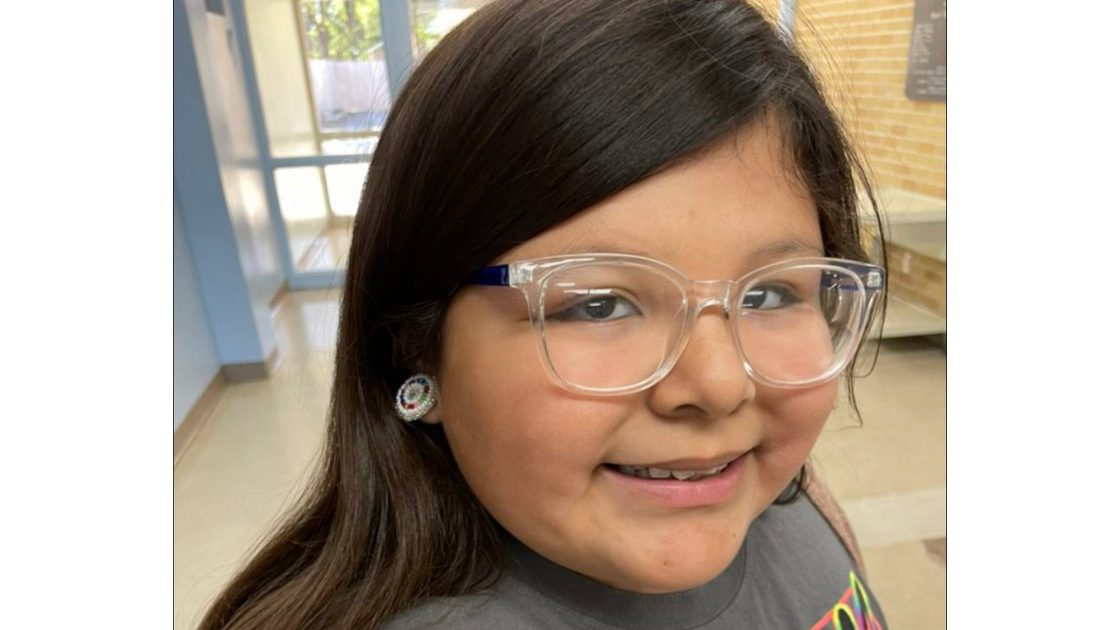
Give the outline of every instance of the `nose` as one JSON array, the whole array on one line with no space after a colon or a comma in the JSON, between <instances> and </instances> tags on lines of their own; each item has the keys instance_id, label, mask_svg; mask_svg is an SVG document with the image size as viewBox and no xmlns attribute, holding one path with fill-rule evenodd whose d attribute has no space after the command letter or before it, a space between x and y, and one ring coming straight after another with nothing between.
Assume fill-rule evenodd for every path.
<instances>
[{"instance_id":1,"label":"nose","mask_svg":"<svg viewBox=\"0 0 1120 630\"><path fill-rule=\"evenodd\" d=\"M729 315L732 282L721 280L711 280L709 281L694 281L691 288L692 294L691 300L694 305L694 311L698 315L713 306L719 306L726 320Z\"/></svg>"},{"instance_id":2,"label":"nose","mask_svg":"<svg viewBox=\"0 0 1120 630\"><path fill-rule=\"evenodd\" d=\"M660 415L679 418L690 417L720 418L730 415L754 398L756 392L754 383L747 375L726 318L728 288L724 288L722 295L709 294L693 302L699 312L683 351L671 371L650 390L649 404Z\"/></svg>"}]
</instances>

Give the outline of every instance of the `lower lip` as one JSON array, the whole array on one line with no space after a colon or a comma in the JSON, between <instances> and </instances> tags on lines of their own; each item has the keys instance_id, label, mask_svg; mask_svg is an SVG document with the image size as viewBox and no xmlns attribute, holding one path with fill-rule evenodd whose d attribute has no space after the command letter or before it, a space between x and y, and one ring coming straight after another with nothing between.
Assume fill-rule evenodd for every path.
<instances>
[{"instance_id":1,"label":"lower lip","mask_svg":"<svg viewBox=\"0 0 1120 630\"><path fill-rule=\"evenodd\" d=\"M671 477L667 479L647 479L629 476L604 465L608 477L617 482L629 492L647 500L652 500L665 506L682 508L715 505L726 501L735 495L743 475L746 453L734 460L720 474L697 481L680 481Z\"/></svg>"}]
</instances>

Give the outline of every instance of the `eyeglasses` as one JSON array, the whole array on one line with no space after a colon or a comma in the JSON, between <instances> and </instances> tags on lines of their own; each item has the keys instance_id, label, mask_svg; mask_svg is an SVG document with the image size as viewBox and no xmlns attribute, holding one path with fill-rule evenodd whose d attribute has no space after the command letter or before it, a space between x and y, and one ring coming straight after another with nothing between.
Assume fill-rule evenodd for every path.
<instances>
[{"instance_id":1,"label":"eyeglasses","mask_svg":"<svg viewBox=\"0 0 1120 630\"><path fill-rule=\"evenodd\" d=\"M699 314L709 306L721 306L744 369L753 380L774 387L795 388L819 384L837 376L851 361L866 329L874 305L884 286L885 270L877 265L832 258L806 258L783 261L757 269L737 280L694 281L666 263L639 256L619 254L592 254L534 259L479 269L468 277L467 284L518 288L526 296L531 324L539 333L543 362L552 379L571 391L596 395L622 395L647 389L668 375L683 352Z\"/></svg>"}]
</instances>

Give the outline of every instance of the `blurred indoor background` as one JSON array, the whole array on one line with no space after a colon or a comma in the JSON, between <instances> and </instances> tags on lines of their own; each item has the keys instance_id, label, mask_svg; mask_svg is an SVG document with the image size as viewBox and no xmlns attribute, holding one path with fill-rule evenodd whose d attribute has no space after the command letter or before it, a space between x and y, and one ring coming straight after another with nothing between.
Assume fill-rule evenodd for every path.
<instances>
[{"instance_id":1,"label":"blurred indoor background","mask_svg":"<svg viewBox=\"0 0 1120 630\"><path fill-rule=\"evenodd\" d=\"M351 228L366 169L391 104L411 69L447 32L486 2L481 0L174 0L174 337L175 629L194 628L204 607L298 492L321 441L326 414L339 293ZM867 561L870 582L892 627L919 630L945 627L946 325L945 0L755 0L809 58L870 166L887 226L887 251L874 251L889 261L891 301L874 372L856 385L862 423L844 406L837 409L813 456L853 524ZM868 235L877 228L868 214Z\"/></svg>"}]
</instances>

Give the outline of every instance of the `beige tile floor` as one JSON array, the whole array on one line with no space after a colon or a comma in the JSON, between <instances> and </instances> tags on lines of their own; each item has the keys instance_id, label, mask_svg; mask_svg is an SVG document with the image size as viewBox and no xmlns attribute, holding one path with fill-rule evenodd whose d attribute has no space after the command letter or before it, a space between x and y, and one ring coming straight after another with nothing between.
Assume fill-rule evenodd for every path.
<instances>
[{"instance_id":1,"label":"beige tile floor","mask_svg":"<svg viewBox=\"0 0 1120 630\"><path fill-rule=\"evenodd\" d=\"M299 262L298 267L301 271L333 271L343 268L349 251L353 228L352 223L342 226L330 227L322 234L312 240L304 255Z\"/></svg>"},{"instance_id":2,"label":"beige tile floor","mask_svg":"<svg viewBox=\"0 0 1120 630\"><path fill-rule=\"evenodd\" d=\"M272 380L231 386L174 470L174 629L194 629L205 606L265 532L298 495L318 449L326 416L338 306L336 290L290 293L274 317L283 361ZM871 584L893 629L928 630L945 628L946 571L942 553L945 534L946 358L941 349L918 338L886 341L874 373L856 384L863 425L859 426L843 405L829 422L813 455L861 539Z\"/></svg>"}]
</instances>

